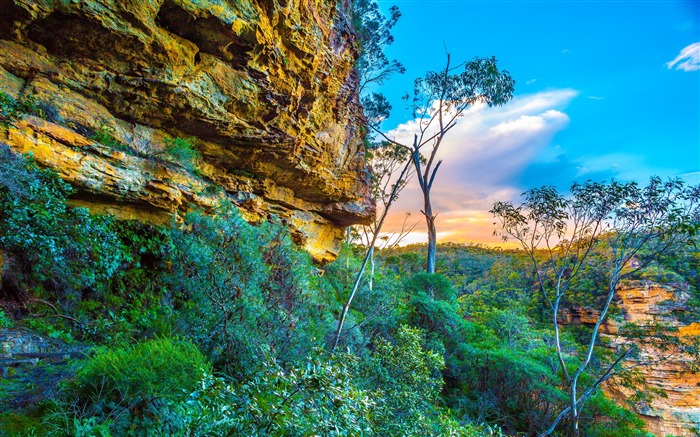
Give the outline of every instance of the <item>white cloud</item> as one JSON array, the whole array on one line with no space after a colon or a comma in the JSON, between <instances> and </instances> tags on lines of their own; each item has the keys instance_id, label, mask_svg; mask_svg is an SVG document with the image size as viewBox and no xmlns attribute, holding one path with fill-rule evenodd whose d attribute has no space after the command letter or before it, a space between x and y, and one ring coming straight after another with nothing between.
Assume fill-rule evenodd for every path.
<instances>
[{"instance_id":1,"label":"white cloud","mask_svg":"<svg viewBox=\"0 0 700 437\"><path fill-rule=\"evenodd\" d=\"M673 69L685 71L687 72L700 70L700 42L696 42L683 48L676 58L665 64L668 69Z\"/></svg>"},{"instance_id":2,"label":"white cloud","mask_svg":"<svg viewBox=\"0 0 700 437\"><path fill-rule=\"evenodd\" d=\"M574 89L563 89L518 96L502 107L473 106L447 135L437 157L444 160L432 190L433 210L438 213L437 230L441 234L438 239L454 241L473 241L499 243L498 238L488 238L494 228L488 211L496 200L509 200L517 198L521 191L515 181L527 165L548 146L556 133L566 128L570 119L562 110L579 94ZM414 179L404 190L393 208L385 228L388 232L400 228L405 212L412 212L415 220L422 222L406 241L424 241L424 218L419 212L423 207L421 192ZM410 145L417 127L417 121L413 120L398 126L386 135Z\"/></svg>"},{"instance_id":3,"label":"white cloud","mask_svg":"<svg viewBox=\"0 0 700 437\"><path fill-rule=\"evenodd\" d=\"M690 171L692 172L688 172L680 174L679 177L683 180L689 184L694 185L700 184L700 171Z\"/></svg>"},{"instance_id":4,"label":"white cloud","mask_svg":"<svg viewBox=\"0 0 700 437\"><path fill-rule=\"evenodd\" d=\"M605 100L606 98L607 97L594 96L590 95L592 96L588 96L588 99L595 100Z\"/></svg>"}]
</instances>

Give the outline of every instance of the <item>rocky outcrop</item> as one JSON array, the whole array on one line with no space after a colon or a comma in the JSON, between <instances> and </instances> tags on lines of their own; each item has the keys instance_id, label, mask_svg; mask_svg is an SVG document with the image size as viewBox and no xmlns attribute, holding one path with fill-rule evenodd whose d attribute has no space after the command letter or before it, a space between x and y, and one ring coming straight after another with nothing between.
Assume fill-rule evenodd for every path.
<instances>
[{"instance_id":1,"label":"rocky outcrop","mask_svg":"<svg viewBox=\"0 0 700 437\"><path fill-rule=\"evenodd\" d=\"M657 436L695 436L695 429L700 426L700 373L693 372L693 368L700 366L692 357L675 348L660 348L652 341L638 340L640 353L627 363L637 369L648 387L657 390L665 395L656 395L648 402L638 402L633 406L639 416L645 421L650 432ZM645 281L623 283L617 290L616 298L620 314L611 318L600 327L601 338L613 349L627 341L618 331L622 324L632 322L642 326L652 326L656 324L670 328L670 333L688 344L694 337L700 336L700 321L687 317L693 311L687 304L689 297L687 286L680 284L666 285ZM565 317L568 323L592 325L598 320L598 312L589 309L575 308ZM604 387L605 391L618 401L626 403L632 396L632 392L613 381Z\"/></svg>"},{"instance_id":2,"label":"rocky outcrop","mask_svg":"<svg viewBox=\"0 0 700 437\"><path fill-rule=\"evenodd\" d=\"M5 329L0 327L0 375L3 385L0 395L0 411L9 411L37 404L56 395L58 391L60 382L69 378L74 374L75 368L71 363L77 358L84 358L91 350L86 346L75 344L67 344L60 340L43 336L29 330L21 328L13 329Z\"/></svg>"},{"instance_id":3,"label":"rocky outcrop","mask_svg":"<svg viewBox=\"0 0 700 437\"><path fill-rule=\"evenodd\" d=\"M261 220L273 214L290 224L295 240L321 262L335 258L346 225L368 221L374 211L368 193L359 120L361 116L354 65L358 51L344 2L301 0L119 0L0 0L0 92L16 97L33 95L38 105L34 116L25 116L0 131L0 140L19 152L32 153L40 165L52 168L78 189L74 202L123 217L163 222L195 205L209 209L224 195L235 201L249 221ZM201 158L194 162L179 162L166 153L167 144L177 138L187 139Z\"/></svg>"}]
</instances>

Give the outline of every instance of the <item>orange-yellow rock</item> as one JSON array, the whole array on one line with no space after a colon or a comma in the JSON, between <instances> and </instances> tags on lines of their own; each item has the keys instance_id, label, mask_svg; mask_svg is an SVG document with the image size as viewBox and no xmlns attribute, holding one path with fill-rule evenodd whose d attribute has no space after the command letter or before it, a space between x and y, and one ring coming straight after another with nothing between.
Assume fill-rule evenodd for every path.
<instances>
[{"instance_id":1,"label":"orange-yellow rock","mask_svg":"<svg viewBox=\"0 0 700 437\"><path fill-rule=\"evenodd\" d=\"M637 403L636 408L637 412L646 423L650 432L657 436L664 437L668 435L688 437L695 436L695 428L700 426L700 373L693 372L693 366L692 357L677 349L660 351L642 342L640 346L639 364L650 363L638 367L647 384L664 392L666 397L656 396L648 403ZM663 285L646 281L637 281L624 284L617 291L621 313L615 323L633 322L642 323L658 322L677 331L673 334L683 340L688 341L700 333L700 323L679 320L679 315L688 312L687 302L689 297L687 290L681 284ZM624 390L611 390L609 385L607 390L620 401L624 401L630 394ZM603 329L602 333L614 344L619 341L615 335L616 331Z\"/></svg>"},{"instance_id":2,"label":"orange-yellow rock","mask_svg":"<svg viewBox=\"0 0 700 437\"><path fill-rule=\"evenodd\" d=\"M321 262L335 258L346 225L370 221L373 211L368 192L359 120L361 116L357 93L358 79L354 67L358 53L345 2L301 0L245 0L226 2L207 0L127 0L119 1L79 0L68 2L17 0L0 0L0 92L16 96L35 95L39 104L38 117L27 117L0 131L0 140L18 151L32 152L40 164L54 169L79 190L75 201L97 210L145 220L170 220L170 215L186 210L192 203L207 208L224 195L234 201L248 219L259 220L274 214L290 225L294 239ZM164 154L166 138L189 138L202 159L195 164L175 162Z\"/></svg>"},{"instance_id":3,"label":"orange-yellow rock","mask_svg":"<svg viewBox=\"0 0 700 437\"><path fill-rule=\"evenodd\" d=\"M695 429L700 426L700 373L692 370L700 367L700 363L694 362L692 356L677 349L659 350L642 338L638 345L640 350L639 355L627 362L638 370L648 386L662 391L666 396L654 396L650 402L640 402L635 405L636 412L646 423L649 431L659 437L673 436L696 437ZM692 314L692 310L687 304L689 297L687 286L682 284L664 285L647 281L632 281L621 284L616 291L615 299L620 312L618 316L610 317L601 325L600 336L613 349L630 341L619 333L618 327L625 323L633 322L639 325L659 323L686 343L695 340L700 333L700 322L679 319L681 314ZM597 322L600 314L598 310L578 306L563 312L560 319L562 324L580 324L592 326ZM605 384L603 388L613 398L624 404L633 395L631 391L615 384L614 380Z\"/></svg>"}]
</instances>

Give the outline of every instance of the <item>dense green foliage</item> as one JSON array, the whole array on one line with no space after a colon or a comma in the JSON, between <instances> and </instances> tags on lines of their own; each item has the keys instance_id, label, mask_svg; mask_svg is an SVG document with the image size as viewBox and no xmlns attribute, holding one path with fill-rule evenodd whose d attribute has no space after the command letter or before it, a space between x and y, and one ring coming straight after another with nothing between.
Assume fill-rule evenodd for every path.
<instances>
[{"instance_id":1,"label":"dense green foliage","mask_svg":"<svg viewBox=\"0 0 700 437\"><path fill-rule=\"evenodd\" d=\"M175 328L178 332L191 338L218 364L236 374L244 373L269 350L274 350L276 358L286 361L308 354L314 344L314 338L322 338L331 322L327 309L329 304L320 293L314 293L315 285L309 258L296 249L281 227L267 222L258 227L250 226L230 207L223 207L214 217L195 212L186 216L185 226L174 229L171 234L174 247L170 258L172 266L163 280L177 302L178 319Z\"/></svg>"},{"instance_id":2,"label":"dense green foliage","mask_svg":"<svg viewBox=\"0 0 700 437\"><path fill-rule=\"evenodd\" d=\"M0 299L3 326L22 326L95 349L88 357L76 361L58 391L49 392L40 403L0 415L0 422L10 435L305 435L537 435L566 402L565 387L560 386L552 344L553 334L541 314L542 303L533 291L533 278L522 253L473 246L441 245L435 274L423 273L422 245L378 252L373 289L362 283L337 352L327 352L337 318L360 263L360 250L347 246L321 277L306 255L295 247L281 225L269 221L252 227L228 203L207 214L193 210L178 225L158 226L94 215L68 204L72 190L55 175L3 146L0 151L0 246L5 264ZM585 436L645 436L638 418L599 393L592 397L582 427ZM659 260L651 279L687 279L690 293L697 293L697 251L689 249ZM564 348L573 359L581 347L574 336L564 338ZM595 284L595 268L589 272L590 284Z\"/></svg>"},{"instance_id":3,"label":"dense green foliage","mask_svg":"<svg viewBox=\"0 0 700 437\"><path fill-rule=\"evenodd\" d=\"M161 435L169 434L180 429L181 423L171 411L186 399L187 394L195 390L205 376L211 373L211 366L193 343L169 338L160 338L137 343L133 345L114 348L101 347L77 369L75 381L69 382L48 417L73 416L76 420L68 422L68 429L59 427L60 422L51 421L58 435L65 431L76 434L79 426L85 427L90 423L116 435L124 435L131 429L159 429Z\"/></svg>"},{"instance_id":4,"label":"dense green foliage","mask_svg":"<svg viewBox=\"0 0 700 437\"><path fill-rule=\"evenodd\" d=\"M393 323L379 336L361 334L353 353L326 354L322 349L333 328L336 295L331 292L343 275L342 267L324 277L317 277L307 255L296 249L280 225L266 222L256 227L245 223L230 205L222 204L214 215L192 211L181 224L161 227L99 216L69 205L71 190L57 175L2 147L0 202L3 206L0 227L0 247L5 265L2 287L3 325L27 326L54 337L97 347L91 356L75 363L74 377L31 409L4 414L0 420L14 434L87 435L227 435L302 435L322 431L324 435L440 435L445 428L464 435L469 431L442 409L440 399L442 356L425 348L422 331Z\"/></svg>"},{"instance_id":5,"label":"dense green foliage","mask_svg":"<svg viewBox=\"0 0 700 437\"><path fill-rule=\"evenodd\" d=\"M124 248L119 239L111 230L113 219L105 216L91 216L86 209L69 207L65 201L73 189L52 172L38 169L32 161L15 155L4 145L0 144L0 221L0 242L2 249L10 255L12 266L6 279L15 291L40 290L39 296L51 296L65 306L71 305L79 300L83 291L90 289L95 290L116 272L122 261Z\"/></svg>"},{"instance_id":6,"label":"dense green foliage","mask_svg":"<svg viewBox=\"0 0 700 437\"><path fill-rule=\"evenodd\" d=\"M190 170L194 168L195 163L199 160L200 156L193 146L193 140L184 138L173 138L167 137L165 140L165 147L164 151L166 159L167 159L185 167L185 168Z\"/></svg>"}]
</instances>

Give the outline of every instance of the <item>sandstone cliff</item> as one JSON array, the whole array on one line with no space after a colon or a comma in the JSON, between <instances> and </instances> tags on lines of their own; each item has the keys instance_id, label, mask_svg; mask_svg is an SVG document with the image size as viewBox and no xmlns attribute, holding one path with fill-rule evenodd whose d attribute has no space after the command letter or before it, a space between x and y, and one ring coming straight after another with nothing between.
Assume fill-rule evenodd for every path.
<instances>
[{"instance_id":1,"label":"sandstone cliff","mask_svg":"<svg viewBox=\"0 0 700 437\"><path fill-rule=\"evenodd\" d=\"M123 217L162 222L194 205L209 208L225 195L232 199L250 221L260 220L274 214L290 225L294 239L320 261L334 259L346 225L367 221L374 210L367 197L366 174L359 122L358 79L353 67L358 53L345 4L319 0L0 0L0 91L13 97L33 95L38 100L39 116L25 116L0 131L0 140L21 153L32 152L40 165L52 168L78 189L74 202ZM202 158L192 165L163 157L166 143L176 138L187 138Z\"/></svg>"},{"instance_id":2,"label":"sandstone cliff","mask_svg":"<svg viewBox=\"0 0 700 437\"><path fill-rule=\"evenodd\" d=\"M694 373L691 368L700 364L690 362L691 357L675 349L662 351L645 342L640 344L640 354L627 363L637 368L649 387L661 390L668 397L656 396L649 402L638 402L634 407L639 416L645 421L650 432L657 436L696 436L694 429L700 426L700 373ZM687 290L681 284L663 285L647 281L628 282L619 287L616 297L621 312L619 316L612 318L601 327L601 336L612 348L626 341L618 335L618 329L623 323L630 322L641 324L661 323L676 330L674 334L683 340L700 335L700 321L687 321L681 316L689 310L686 305L689 297ZM598 312L575 307L567 316L567 323L594 325L598 318ZM605 386L606 393L623 403L631 397L631 392L613 382Z\"/></svg>"}]
</instances>

